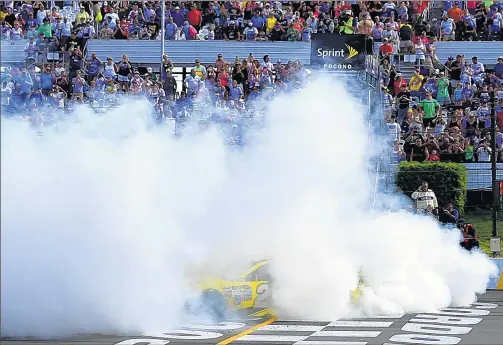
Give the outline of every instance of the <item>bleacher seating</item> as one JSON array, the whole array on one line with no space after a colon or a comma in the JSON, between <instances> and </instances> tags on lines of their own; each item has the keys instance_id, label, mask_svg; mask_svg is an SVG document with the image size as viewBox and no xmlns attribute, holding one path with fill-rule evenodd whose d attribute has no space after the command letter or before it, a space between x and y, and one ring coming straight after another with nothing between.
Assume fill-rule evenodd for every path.
<instances>
[{"instance_id":1,"label":"bleacher seating","mask_svg":"<svg viewBox=\"0 0 503 345\"><path fill-rule=\"evenodd\" d=\"M503 42L476 41L468 42L463 42L451 41L449 42L439 42L435 44L437 57L439 58L440 62L445 63L450 55L455 57L458 54L463 54L468 58L474 56L478 56L478 61L486 65L486 67L492 67L496 62L498 57L503 55Z\"/></svg>"},{"instance_id":2,"label":"bleacher seating","mask_svg":"<svg viewBox=\"0 0 503 345\"><path fill-rule=\"evenodd\" d=\"M6 65L11 64L18 63L25 59L26 55L24 51L25 46L28 40L12 41L5 41L1 41L1 47L2 65Z\"/></svg>"}]
</instances>

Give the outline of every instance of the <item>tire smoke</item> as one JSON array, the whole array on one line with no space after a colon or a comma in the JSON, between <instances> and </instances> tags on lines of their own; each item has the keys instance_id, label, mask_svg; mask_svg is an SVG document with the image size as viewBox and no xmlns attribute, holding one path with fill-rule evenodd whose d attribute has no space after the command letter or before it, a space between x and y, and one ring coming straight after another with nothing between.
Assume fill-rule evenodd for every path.
<instances>
[{"instance_id":1,"label":"tire smoke","mask_svg":"<svg viewBox=\"0 0 503 345\"><path fill-rule=\"evenodd\" d=\"M191 295L186 286L186 267L193 265L225 270L227 264L252 258L268 258L274 282L274 303L280 314L290 318L332 319L350 314L349 291L357 285L357 272L361 267L368 286L359 312L368 314L434 310L452 305L465 305L475 301L477 293L484 293L488 278L497 270L484 254L464 252L459 246L459 234L441 230L433 220L400 212L373 212L371 205L373 187L367 169L370 148L361 104L349 95L342 84L326 78L321 78L305 88L276 98L269 105L266 126L252 144L239 151L231 151L225 146L217 129L213 127L202 134L173 139L168 129L146 129L145 116L151 109L146 101L130 101L100 118L87 108L79 108L74 117L79 120L38 136L25 122L2 118L1 272L2 334L12 336L61 336L76 333L136 334L146 332L162 332L181 324L185 300Z\"/></svg>"}]
</instances>

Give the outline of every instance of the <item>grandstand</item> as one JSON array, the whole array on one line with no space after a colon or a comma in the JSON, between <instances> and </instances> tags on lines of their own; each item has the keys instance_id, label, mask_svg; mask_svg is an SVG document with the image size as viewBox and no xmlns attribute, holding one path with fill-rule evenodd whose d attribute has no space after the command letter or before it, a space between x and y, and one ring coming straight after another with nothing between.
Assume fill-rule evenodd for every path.
<instances>
[{"instance_id":1,"label":"grandstand","mask_svg":"<svg viewBox=\"0 0 503 345\"><path fill-rule=\"evenodd\" d=\"M373 46L373 51L357 52L365 55L365 69L359 70L383 98L382 106L390 118L394 113L398 124L389 125L398 146L389 159L395 162L417 158L411 153L410 136L416 130L424 140L432 137L436 146L423 142L431 148L438 148L438 155L421 155L420 159L460 162L469 167L469 189L480 190L491 188L486 144L495 141L498 163L503 162L502 141L503 116L502 112L503 78L502 3L471 2L411 1L404 7L401 3L364 1L361 5L344 3L308 3L304 9L298 2L215 2L171 3L164 13L164 27L161 2L109 1L104 7L103 2L42 1L43 9L16 1L0 3L2 83L2 106L8 113L29 114L33 102L70 110L76 102L109 103L117 94L133 92L148 97L161 118L177 119L193 93L218 91L214 99L233 111L241 111L241 103L265 95L265 90L291 87L313 62L313 52L320 36L338 39L355 34L360 35ZM440 109L433 121L426 99L439 100ZM495 112L497 127L495 139L488 137L491 111ZM232 80L237 80L242 92L231 93ZM461 91L457 90L457 80L461 82ZM214 87L220 78L222 87ZM33 47L28 44L33 36ZM502 170L498 164L498 177Z\"/></svg>"}]
</instances>

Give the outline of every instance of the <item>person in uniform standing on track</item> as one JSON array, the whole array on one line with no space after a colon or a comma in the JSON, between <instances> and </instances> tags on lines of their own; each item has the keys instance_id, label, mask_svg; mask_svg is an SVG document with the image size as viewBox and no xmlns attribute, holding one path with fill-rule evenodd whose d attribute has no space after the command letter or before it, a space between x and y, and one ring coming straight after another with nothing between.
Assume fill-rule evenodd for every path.
<instances>
[{"instance_id":1,"label":"person in uniform standing on track","mask_svg":"<svg viewBox=\"0 0 503 345\"><path fill-rule=\"evenodd\" d=\"M432 190L428 188L428 183L424 180L421 185L410 197L415 201L417 213L424 214L429 207L434 209L438 209L438 202L435 194Z\"/></svg>"}]
</instances>

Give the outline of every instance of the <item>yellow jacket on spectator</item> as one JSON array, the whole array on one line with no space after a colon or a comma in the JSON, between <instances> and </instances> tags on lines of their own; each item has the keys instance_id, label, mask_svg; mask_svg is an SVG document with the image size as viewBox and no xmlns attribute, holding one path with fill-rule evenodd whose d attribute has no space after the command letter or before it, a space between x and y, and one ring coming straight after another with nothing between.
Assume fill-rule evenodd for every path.
<instances>
[{"instance_id":1,"label":"yellow jacket on spectator","mask_svg":"<svg viewBox=\"0 0 503 345\"><path fill-rule=\"evenodd\" d=\"M398 27L403 28L401 27L406 26L409 27L413 32L413 29L411 25L409 24L400 24L400 26Z\"/></svg>"},{"instance_id":2,"label":"yellow jacket on spectator","mask_svg":"<svg viewBox=\"0 0 503 345\"><path fill-rule=\"evenodd\" d=\"M7 15L7 12L3 10L0 10L0 21L3 21Z\"/></svg>"},{"instance_id":3,"label":"yellow jacket on spectator","mask_svg":"<svg viewBox=\"0 0 503 345\"><path fill-rule=\"evenodd\" d=\"M354 34L353 23L354 18L352 17L350 17L346 22L342 22L342 24L340 28L340 33L350 34Z\"/></svg>"},{"instance_id":4,"label":"yellow jacket on spectator","mask_svg":"<svg viewBox=\"0 0 503 345\"><path fill-rule=\"evenodd\" d=\"M81 23L81 19L83 18L87 21L90 17L88 13L85 11L80 11L75 17L75 22L77 23Z\"/></svg>"},{"instance_id":5,"label":"yellow jacket on spectator","mask_svg":"<svg viewBox=\"0 0 503 345\"><path fill-rule=\"evenodd\" d=\"M269 32L273 29L277 21L277 19L273 16L269 16L266 21L266 31Z\"/></svg>"},{"instance_id":6,"label":"yellow jacket on spectator","mask_svg":"<svg viewBox=\"0 0 503 345\"><path fill-rule=\"evenodd\" d=\"M409 87L410 91L419 91L419 90L421 87L422 82L424 78L424 76L416 74L412 76L409 82Z\"/></svg>"}]
</instances>

